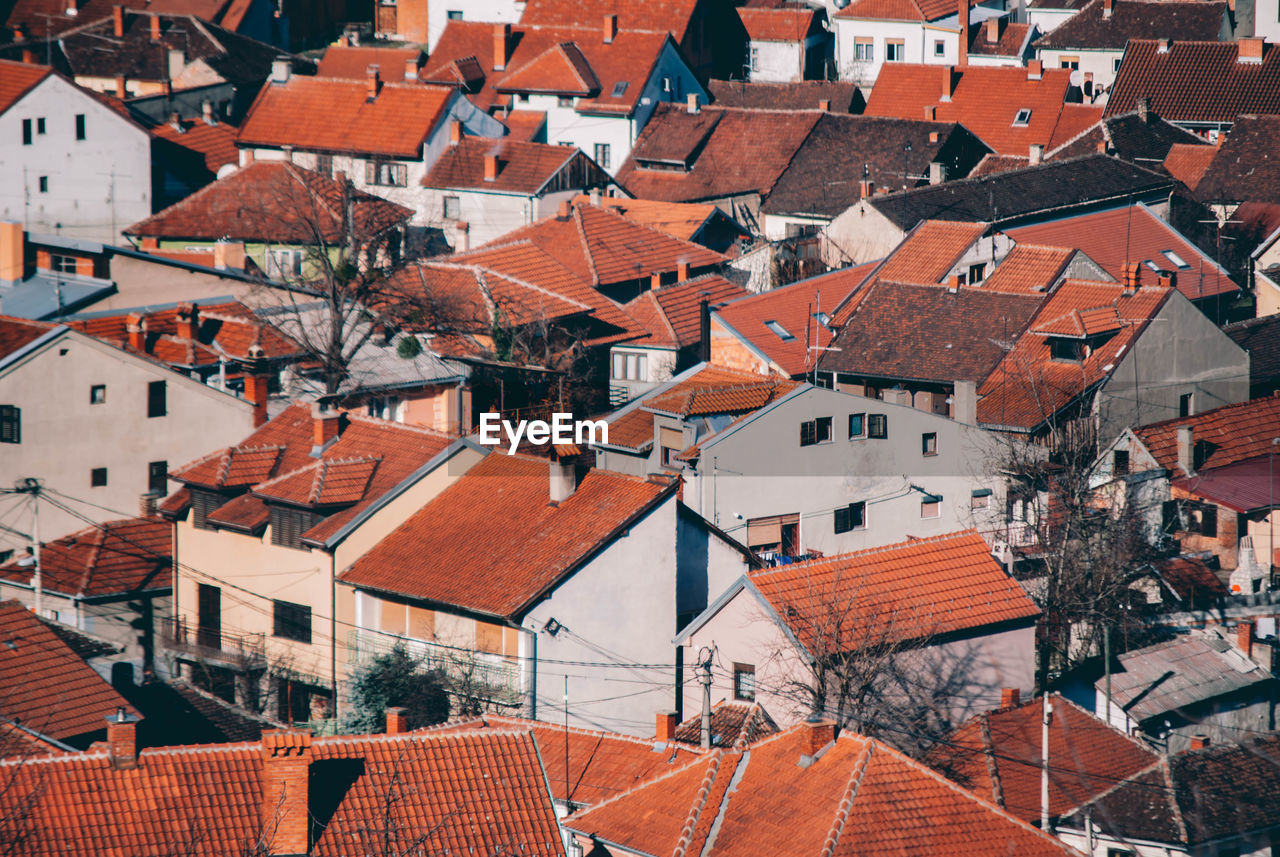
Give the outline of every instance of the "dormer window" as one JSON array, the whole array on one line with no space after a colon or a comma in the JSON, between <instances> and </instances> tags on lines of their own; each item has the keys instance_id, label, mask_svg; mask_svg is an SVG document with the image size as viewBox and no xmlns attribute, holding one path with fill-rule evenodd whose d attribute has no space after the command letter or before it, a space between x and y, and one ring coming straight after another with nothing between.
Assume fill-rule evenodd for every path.
<instances>
[{"instance_id":1,"label":"dormer window","mask_svg":"<svg viewBox=\"0 0 1280 857\"><path fill-rule=\"evenodd\" d=\"M1014 127L1027 127L1032 114L1032 110L1028 108L1023 108L1018 110L1012 123Z\"/></svg>"},{"instance_id":2,"label":"dormer window","mask_svg":"<svg viewBox=\"0 0 1280 857\"><path fill-rule=\"evenodd\" d=\"M1057 337L1050 337L1049 344L1051 359L1055 361L1081 363L1086 355L1086 343L1082 340Z\"/></svg>"},{"instance_id":3,"label":"dormer window","mask_svg":"<svg viewBox=\"0 0 1280 857\"><path fill-rule=\"evenodd\" d=\"M614 86L612 90L611 97L616 98L622 97L626 92L629 86L629 81L618 81Z\"/></svg>"},{"instance_id":4,"label":"dormer window","mask_svg":"<svg viewBox=\"0 0 1280 857\"><path fill-rule=\"evenodd\" d=\"M769 320L764 322L766 327L783 341L786 342L794 340L795 336L775 320Z\"/></svg>"}]
</instances>

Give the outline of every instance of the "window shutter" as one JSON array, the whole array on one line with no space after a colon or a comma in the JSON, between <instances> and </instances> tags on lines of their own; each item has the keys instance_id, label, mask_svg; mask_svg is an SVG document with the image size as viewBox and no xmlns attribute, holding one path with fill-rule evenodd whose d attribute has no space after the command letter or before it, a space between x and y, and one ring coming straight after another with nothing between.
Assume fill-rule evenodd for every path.
<instances>
[{"instance_id":1,"label":"window shutter","mask_svg":"<svg viewBox=\"0 0 1280 857\"><path fill-rule=\"evenodd\" d=\"M21 442L21 409L11 405L0 405L0 443L10 443L17 444Z\"/></svg>"},{"instance_id":2,"label":"window shutter","mask_svg":"<svg viewBox=\"0 0 1280 857\"><path fill-rule=\"evenodd\" d=\"M769 517L748 522L748 546L753 547L757 545L775 544L782 542L781 525L781 519L777 517Z\"/></svg>"}]
</instances>

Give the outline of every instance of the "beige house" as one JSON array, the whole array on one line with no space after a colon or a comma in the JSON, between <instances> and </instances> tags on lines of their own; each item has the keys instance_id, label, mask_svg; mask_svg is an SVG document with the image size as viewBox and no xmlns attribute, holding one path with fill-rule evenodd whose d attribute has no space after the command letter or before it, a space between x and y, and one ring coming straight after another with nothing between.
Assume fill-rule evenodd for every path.
<instances>
[{"instance_id":1,"label":"beige house","mask_svg":"<svg viewBox=\"0 0 1280 857\"><path fill-rule=\"evenodd\" d=\"M342 618L352 615L351 591L336 585L336 576L483 457L483 450L467 439L453 441L444 433L297 403L234 446L222 448L171 473L185 487L165 502L160 511L175 522L174 626L167 640L170 655L192 680L249 707L270 706L273 717L295 721L322 720L336 713L332 702L349 667L346 651L351 626Z\"/></svg>"}]
</instances>

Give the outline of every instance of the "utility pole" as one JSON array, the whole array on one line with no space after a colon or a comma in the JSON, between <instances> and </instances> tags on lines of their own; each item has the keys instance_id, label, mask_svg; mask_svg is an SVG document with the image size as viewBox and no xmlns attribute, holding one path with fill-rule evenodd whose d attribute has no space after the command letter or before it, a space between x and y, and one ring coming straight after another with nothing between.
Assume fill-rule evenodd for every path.
<instances>
[{"instance_id":1,"label":"utility pole","mask_svg":"<svg viewBox=\"0 0 1280 857\"><path fill-rule=\"evenodd\" d=\"M570 804L569 749L568 702L568 674L564 675L564 693L563 697L564 717L564 739L565 761L565 803L567 812Z\"/></svg>"},{"instance_id":2,"label":"utility pole","mask_svg":"<svg viewBox=\"0 0 1280 857\"><path fill-rule=\"evenodd\" d=\"M711 746L711 687L712 681L711 668L713 653L710 648L704 646L699 651L699 681L703 685L701 723L701 747L708 750Z\"/></svg>"},{"instance_id":3,"label":"utility pole","mask_svg":"<svg viewBox=\"0 0 1280 857\"><path fill-rule=\"evenodd\" d=\"M1112 698L1111 683L1111 661L1110 630L1109 626L1104 626L1104 653L1106 722L1111 725L1111 702Z\"/></svg>"},{"instance_id":4,"label":"utility pole","mask_svg":"<svg viewBox=\"0 0 1280 857\"><path fill-rule=\"evenodd\" d=\"M41 484L39 480L33 477L27 477L18 481L15 487L16 493L31 494L32 516L32 543L31 547L34 564L32 578L32 584L34 595L34 611L38 617L42 614L42 575L41 546L39 528L39 496L41 489Z\"/></svg>"},{"instance_id":5,"label":"utility pole","mask_svg":"<svg viewBox=\"0 0 1280 857\"><path fill-rule=\"evenodd\" d=\"M1042 720L1041 799L1041 831L1049 833L1049 731L1052 715L1052 706L1049 700L1049 695L1047 691L1042 696L1043 711Z\"/></svg>"}]
</instances>

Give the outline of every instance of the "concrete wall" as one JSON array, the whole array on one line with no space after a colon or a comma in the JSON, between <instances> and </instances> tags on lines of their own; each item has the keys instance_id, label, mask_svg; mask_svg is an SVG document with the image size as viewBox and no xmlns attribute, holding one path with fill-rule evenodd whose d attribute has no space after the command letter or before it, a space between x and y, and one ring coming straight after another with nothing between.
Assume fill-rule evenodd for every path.
<instances>
[{"instance_id":1,"label":"concrete wall","mask_svg":"<svg viewBox=\"0 0 1280 857\"><path fill-rule=\"evenodd\" d=\"M837 69L840 79L849 80L865 85L873 84L886 60L886 47L888 40L897 39L903 41L904 55L901 62L952 65L958 63L958 32L915 22L838 18L833 19L835 27ZM858 38L871 38L873 42L873 58L869 61L856 60L855 44ZM942 56L935 55L934 41L943 41L944 51Z\"/></svg>"},{"instance_id":2,"label":"concrete wall","mask_svg":"<svg viewBox=\"0 0 1280 857\"><path fill-rule=\"evenodd\" d=\"M1078 62L1078 70L1084 75L1092 74L1095 92L1101 88L1109 88L1114 83L1118 61L1122 59L1124 53L1123 49L1117 50L1072 49L1037 49L1037 56L1042 62L1045 69L1063 68L1062 57L1074 57ZM1104 95L1091 103L1100 105L1105 104L1108 98Z\"/></svg>"},{"instance_id":3,"label":"concrete wall","mask_svg":"<svg viewBox=\"0 0 1280 857\"><path fill-rule=\"evenodd\" d=\"M116 285L116 293L92 305L92 312L124 309L142 306L171 304L183 301L198 301L210 298L227 297L252 305L252 297L261 286L240 279L219 276L213 271L190 270L162 262L114 254L110 258L110 277Z\"/></svg>"},{"instance_id":4,"label":"concrete wall","mask_svg":"<svg viewBox=\"0 0 1280 857\"><path fill-rule=\"evenodd\" d=\"M451 16L462 20L501 23L518 23L522 15L525 5L524 0L433 0L428 5L427 44L423 46L429 51L433 51ZM486 57L477 57L488 74L492 66L492 56Z\"/></svg>"},{"instance_id":5,"label":"concrete wall","mask_svg":"<svg viewBox=\"0 0 1280 857\"><path fill-rule=\"evenodd\" d=\"M747 570L747 562L743 554L702 523L696 514L686 508L681 510L677 522L677 614L679 627L701 612Z\"/></svg>"},{"instance_id":6,"label":"concrete wall","mask_svg":"<svg viewBox=\"0 0 1280 857\"><path fill-rule=\"evenodd\" d=\"M748 56L755 55L755 68L749 68L747 78L753 82L777 82L784 83L805 80L806 57L809 46L817 43L817 36L804 42L754 41L750 42Z\"/></svg>"},{"instance_id":7,"label":"concrete wall","mask_svg":"<svg viewBox=\"0 0 1280 857\"><path fill-rule=\"evenodd\" d=\"M1026 10L1028 22L1036 26L1042 34L1047 34L1075 15L1077 10L1073 9L1042 9L1032 8L1028 6Z\"/></svg>"},{"instance_id":8,"label":"concrete wall","mask_svg":"<svg viewBox=\"0 0 1280 857\"><path fill-rule=\"evenodd\" d=\"M1192 412L1198 412L1246 400L1249 395L1249 356L1178 292L1174 292L1129 351L1122 357L1112 375L1099 392L1097 406L1100 418L1100 437L1111 438L1127 427L1146 424L1178 416L1181 394L1192 394Z\"/></svg>"},{"instance_id":9,"label":"concrete wall","mask_svg":"<svg viewBox=\"0 0 1280 857\"><path fill-rule=\"evenodd\" d=\"M906 232L882 215L866 201L862 200L833 219L822 233L822 259L829 267L839 268L886 257L901 241Z\"/></svg>"},{"instance_id":10,"label":"concrete wall","mask_svg":"<svg viewBox=\"0 0 1280 857\"><path fill-rule=\"evenodd\" d=\"M152 214L150 137L146 132L62 78L48 77L0 115L0 163L5 178L0 182L0 220L20 221L28 231L57 233L68 237L110 242L116 240L120 230ZM86 140L75 140L75 115L85 115ZM32 144L23 146L22 121L31 120ZM45 134L37 133L38 121L45 122ZM40 191L41 176L46 179L46 190Z\"/></svg>"},{"instance_id":11,"label":"concrete wall","mask_svg":"<svg viewBox=\"0 0 1280 857\"><path fill-rule=\"evenodd\" d=\"M98 522L138 515L140 495L149 491L149 462L164 461L172 469L243 437L252 427L253 404L78 333L69 332L0 371L0 402L21 408L21 444L0 446L0 485L12 486L18 478L37 477L49 488L80 501L70 504L79 512ZM88 526L85 521L42 502L40 513L40 537L46 542ZM166 381L167 415L148 418L148 383ZM0 529L0 550L22 548L27 541ZM91 488L91 469L107 468L107 486ZM90 387L105 384L105 402L90 404ZM27 530L31 521L25 519L18 529Z\"/></svg>"}]
</instances>

